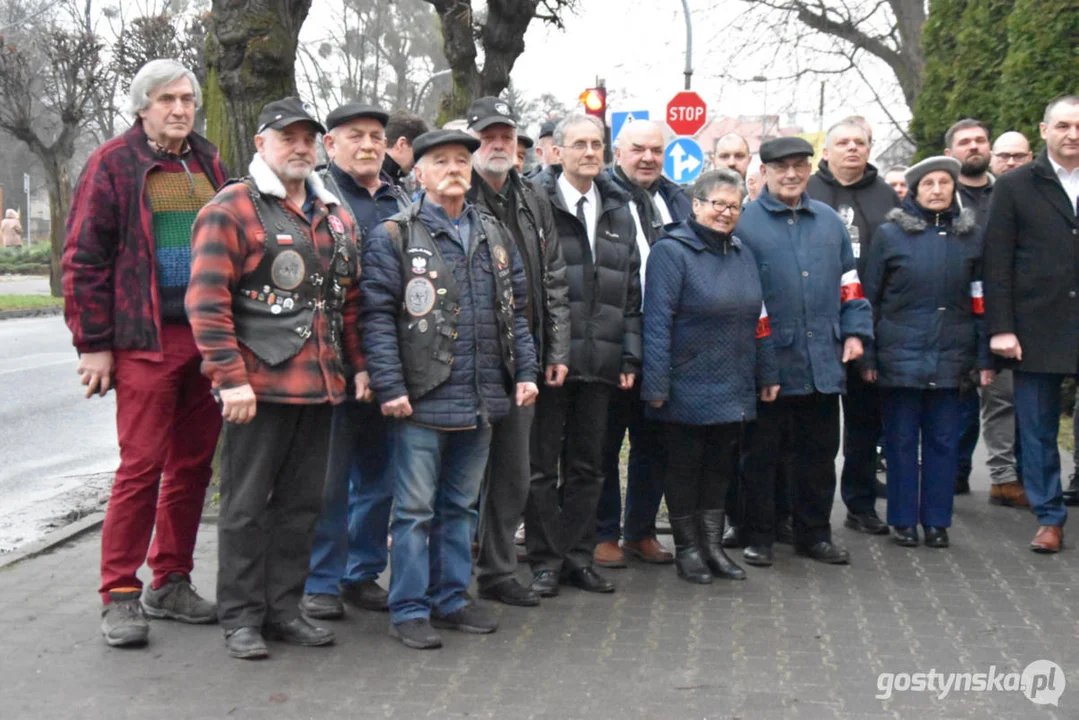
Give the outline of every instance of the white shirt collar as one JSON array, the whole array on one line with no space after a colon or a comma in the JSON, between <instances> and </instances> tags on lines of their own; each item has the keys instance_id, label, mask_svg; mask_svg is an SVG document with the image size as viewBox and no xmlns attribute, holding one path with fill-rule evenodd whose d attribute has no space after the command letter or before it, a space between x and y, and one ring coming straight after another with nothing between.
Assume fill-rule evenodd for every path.
<instances>
[{"instance_id":1,"label":"white shirt collar","mask_svg":"<svg viewBox=\"0 0 1079 720\"><path fill-rule=\"evenodd\" d=\"M597 191L594 181L586 193L579 192L568 180L564 172L558 176L557 185L560 191L568 209L571 213L575 213L577 204L582 196L586 198L586 204L591 203L593 213L598 204L597 199Z\"/></svg>"},{"instance_id":2,"label":"white shirt collar","mask_svg":"<svg viewBox=\"0 0 1079 720\"><path fill-rule=\"evenodd\" d=\"M1047 153L1047 156L1053 168L1056 175L1062 180L1070 178L1079 178L1079 167L1071 171L1069 171L1057 162Z\"/></svg>"}]
</instances>

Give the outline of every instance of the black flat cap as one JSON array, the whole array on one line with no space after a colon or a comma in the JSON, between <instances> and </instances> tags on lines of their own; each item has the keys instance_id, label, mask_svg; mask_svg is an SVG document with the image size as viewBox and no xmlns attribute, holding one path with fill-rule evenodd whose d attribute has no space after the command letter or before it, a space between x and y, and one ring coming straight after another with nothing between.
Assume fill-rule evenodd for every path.
<instances>
[{"instance_id":1,"label":"black flat cap","mask_svg":"<svg viewBox=\"0 0 1079 720\"><path fill-rule=\"evenodd\" d=\"M389 114L375 106L358 103L348 103L337 108L328 114L326 121L327 130L331 130L338 126L359 118L369 118L377 120L384 128L388 122Z\"/></svg>"},{"instance_id":2,"label":"black flat cap","mask_svg":"<svg viewBox=\"0 0 1079 720\"><path fill-rule=\"evenodd\" d=\"M314 125L318 132L325 133L326 129L320 121L316 118L314 108L297 97L294 96L271 102L265 105L260 112L258 120L259 124L257 134L269 128L280 130L296 122L308 122Z\"/></svg>"},{"instance_id":3,"label":"black flat cap","mask_svg":"<svg viewBox=\"0 0 1079 720\"><path fill-rule=\"evenodd\" d=\"M759 152L762 164L796 156L803 156L812 157L815 153L813 146L807 141L798 137L782 137L769 140L761 144Z\"/></svg>"},{"instance_id":4,"label":"black flat cap","mask_svg":"<svg viewBox=\"0 0 1079 720\"><path fill-rule=\"evenodd\" d=\"M505 101L493 96L487 96L476 99L470 106L466 114L469 129L479 131L495 124L503 124L516 129L517 125L512 108Z\"/></svg>"},{"instance_id":5,"label":"black flat cap","mask_svg":"<svg viewBox=\"0 0 1079 720\"><path fill-rule=\"evenodd\" d=\"M539 135L539 139L547 137L553 136L555 129L560 121L560 119L555 118L542 123Z\"/></svg>"},{"instance_id":6,"label":"black flat cap","mask_svg":"<svg viewBox=\"0 0 1079 720\"><path fill-rule=\"evenodd\" d=\"M470 154L474 152L480 147L480 140L460 130L442 130L430 131L417 137L412 144L414 160L418 161L424 154L438 147L449 145L460 145L466 148Z\"/></svg>"},{"instance_id":7,"label":"black flat cap","mask_svg":"<svg viewBox=\"0 0 1079 720\"><path fill-rule=\"evenodd\" d=\"M531 149L535 144L531 137L518 133L517 136L517 142L522 145L527 149Z\"/></svg>"}]
</instances>

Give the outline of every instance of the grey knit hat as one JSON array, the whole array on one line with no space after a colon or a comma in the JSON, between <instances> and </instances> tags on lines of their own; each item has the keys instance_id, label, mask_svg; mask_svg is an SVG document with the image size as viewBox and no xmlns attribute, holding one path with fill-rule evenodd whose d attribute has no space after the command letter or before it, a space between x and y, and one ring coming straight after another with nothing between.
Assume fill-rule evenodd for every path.
<instances>
[{"instance_id":1,"label":"grey knit hat","mask_svg":"<svg viewBox=\"0 0 1079 720\"><path fill-rule=\"evenodd\" d=\"M918 184L926 174L936 171L946 171L956 183L962 166L959 160L946 156L932 156L918 163L907 169L905 173L905 182L912 193L916 193Z\"/></svg>"}]
</instances>

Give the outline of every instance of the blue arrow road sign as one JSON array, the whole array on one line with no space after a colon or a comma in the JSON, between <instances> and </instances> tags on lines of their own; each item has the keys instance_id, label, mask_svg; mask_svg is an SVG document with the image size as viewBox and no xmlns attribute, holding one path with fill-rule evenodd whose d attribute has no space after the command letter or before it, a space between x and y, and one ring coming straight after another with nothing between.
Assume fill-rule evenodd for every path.
<instances>
[{"instance_id":1,"label":"blue arrow road sign","mask_svg":"<svg viewBox=\"0 0 1079 720\"><path fill-rule=\"evenodd\" d=\"M678 138L668 145L665 152L664 167L664 174L673 181L680 184L692 182L699 176L703 168L703 151L697 142L689 138Z\"/></svg>"},{"instance_id":2,"label":"blue arrow road sign","mask_svg":"<svg viewBox=\"0 0 1079 720\"><path fill-rule=\"evenodd\" d=\"M649 113L647 110L638 111L616 112L611 113L611 142L613 147L620 132L626 123L638 120L649 120Z\"/></svg>"}]
</instances>

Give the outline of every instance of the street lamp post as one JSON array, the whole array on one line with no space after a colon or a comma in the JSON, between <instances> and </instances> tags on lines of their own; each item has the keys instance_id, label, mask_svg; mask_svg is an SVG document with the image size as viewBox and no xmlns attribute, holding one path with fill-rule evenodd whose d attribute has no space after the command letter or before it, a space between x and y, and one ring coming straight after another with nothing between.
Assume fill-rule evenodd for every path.
<instances>
[{"instance_id":1,"label":"street lamp post","mask_svg":"<svg viewBox=\"0 0 1079 720\"><path fill-rule=\"evenodd\" d=\"M682 0L686 29L686 42L685 65L684 75L685 77L685 90L691 89L691 77L693 72L692 63L692 24L688 0Z\"/></svg>"}]
</instances>

